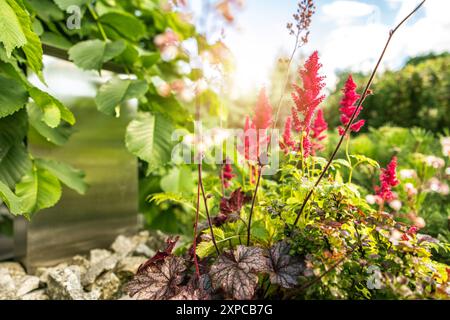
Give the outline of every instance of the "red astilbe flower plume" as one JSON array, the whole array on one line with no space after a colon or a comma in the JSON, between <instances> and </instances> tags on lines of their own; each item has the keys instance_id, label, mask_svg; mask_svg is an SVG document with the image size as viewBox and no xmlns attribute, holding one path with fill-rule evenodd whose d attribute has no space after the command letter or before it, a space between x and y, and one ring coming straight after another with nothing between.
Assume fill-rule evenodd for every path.
<instances>
[{"instance_id":1,"label":"red astilbe flower plume","mask_svg":"<svg viewBox=\"0 0 450 320\"><path fill-rule=\"evenodd\" d=\"M291 150L295 149L295 143L291 136L292 130L292 119L291 117L287 117L285 122L283 135L283 139L280 143L280 147L285 153L286 154Z\"/></svg>"},{"instance_id":2,"label":"red astilbe flower plume","mask_svg":"<svg viewBox=\"0 0 450 320\"><path fill-rule=\"evenodd\" d=\"M324 118L323 111L322 109L318 109L317 114L312 126L312 137L314 141L312 144L312 151L314 155L316 151L320 151L324 149L324 146L319 142L321 141L325 139L326 139L327 135L328 125Z\"/></svg>"},{"instance_id":3,"label":"red astilbe flower plume","mask_svg":"<svg viewBox=\"0 0 450 320\"><path fill-rule=\"evenodd\" d=\"M385 201L389 201L394 199L394 195L392 192L392 187L398 186L399 182L396 175L397 161L397 157L394 156L391 161L387 166L386 169L381 169L380 179L381 187L377 187L376 190L377 195Z\"/></svg>"},{"instance_id":4,"label":"red astilbe flower plume","mask_svg":"<svg viewBox=\"0 0 450 320\"><path fill-rule=\"evenodd\" d=\"M266 130L272 125L272 108L266 94L265 89L261 89L255 108L255 113L252 121L247 115L244 129L243 146L239 146L239 151L244 155L246 160L257 161L262 151L264 151L268 144L270 138Z\"/></svg>"},{"instance_id":5,"label":"red astilbe flower plume","mask_svg":"<svg viewBox=\"0 0 450 320\"><path fill-rule=\"evenodd\" d=\"M361 96L356 93L357 86L350 74L343 90L344 96L340 103L341 108L339 109L341 113L340 120L343 126L347 126L350 121L353 114L356 108L355 104ZM350 125L350 130L354 132L359 132L359 131L365 123L365 120L360 120ZM342 126L338 128L340 135L343 135L345 130ZM355 120L358 117L362 109L362 107L358 109L358 110L355 116Z\"/></svg>"},{"instance_id":6,"label":"red astilbe flower plume","mask_svg":"<svg viewBox=\"0 0 450 320\"><path fill-rule=\"evenodd\" d=\"M256 129L258 130L262 129L266 129L270 127L272 123L272 107L267 97L264 87L260 92L255 108L255 114L253 118L253 123Z\"/></svg>"},{"instance_id":7,"label":"red astilbe flower plume","mask_svg":"<svg viewBox=\"0 0 450 320\"><path fill-rule=\"evenodd\" d=\"M316 109L320 103L324 100L325 96L320 94L324 86L324 77L318 74L319 70L322 66L319 62L318 52L316 50L308 59L305 63L304 69L300 70L299 74L302 81L302 88L294 84L294 92L291 94L295 105L292 109L292 116L295 130L298 132L302 131L309 134L312 118Z\"/></svg>"},{"instance_id":8,"label":"red astilbe flower plume","mask_svg":"<svg viewBox=\"0 0 450 320\"><path fill-rule=\"evenodd\" d=\"M238 146L238 151L244 156L246 160L257 161L257 145L256 130L255 126L250 119L248 115L245 120L244 131L244 135L241 139L241 143Z\"/></svg>"},{"instance_id":9,"label":"red astilbe flower plume","mask_svg":"<svg viewBox=\"0 0 450 320\"><path fill-rule=\"evenodd\" d=\"M236 176L233 174L233 170L231 165L228 159L227 159L222 167L221 178L224 188L228 189L230 185L230 181Z\"/></svg>"}]
</instances>

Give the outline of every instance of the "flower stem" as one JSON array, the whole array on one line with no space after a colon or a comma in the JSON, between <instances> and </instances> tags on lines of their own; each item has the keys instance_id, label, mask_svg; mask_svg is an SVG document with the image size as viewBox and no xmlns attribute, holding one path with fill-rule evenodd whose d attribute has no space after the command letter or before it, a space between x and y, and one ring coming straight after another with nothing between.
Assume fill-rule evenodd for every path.
<instances>
[{"instance_id":1,"label":"flower stem","mask_svg":"<svg viewBox=\"0 0 450 320\"><path fill-rule=\"evenodd\" d=\"M195 221L194 226L194 231L193 250L193 258L197 277L200 278L200 274L198 262L197 253L197 235L199 216L200 198L200 194L201 190L200 187L200 183L198 183L197 194L196 213Z\"/></svg>"},{"instance_id":2,"label":"flower stem","mask_svg":"<svg viewBox=\"0 0 450 320\"><path fill-rule=\"evenodd\" d=\"M349 136L348 134L347 138L345 151L346 153L346 157L348 162L350 166L349 173L349 178L348 183L350 184L352 181L353 168L351 158L349 154L350 134Z\"/></svg>"},{"instance_id":3,"label":"flower stem","mask_svg":"<svg viewBox=\"0 0 450 320\"><path fill-rule=\"evenodd\" d=\"M258 165L258 176L255 189L253 196L249 217L247 228L247 246L251 245L250 244L251 234L251 229L252 217L256 200L257 195L262 173L262 166L260 165Z\"/></svg>"},{"instance_id":4,"label":"flower stem","mask_svg":"<svg viewBox=\"0 0 450 320\"><path fill-rule=\"evenodd\" d=\"M218 256L220 255L220 251L217 245L214 233L208 207L206 194L205 192L203 183L202 178L202 166L201 161L198 165L198 183L200 187L202 194L203 199L209 227L213 244L215 248L216 252Z\"/></svg>"},{"instance_id":5,"label":"flower stem","mask_svg":"<svg viewBox=\"0 0 450 320\"><path fill-rule=\"evenodd\" d=\"M374 68L366 85L362 95L348 123L345 128L344 132L331 156L316 182L310 190L305 198L299 211L298 211L296 219L294 223L294 227L296 226L302 213L316 188L324 177L330 166L341 146L344 138L347 134L357 115L360 110L365 99L368 95L369 90L376 74L394 34L413 14L417 12L422 5L427 1L424 0L411 12L393 29L389 33L389 35L381 54Z\"/></svg>"}]
</instances>

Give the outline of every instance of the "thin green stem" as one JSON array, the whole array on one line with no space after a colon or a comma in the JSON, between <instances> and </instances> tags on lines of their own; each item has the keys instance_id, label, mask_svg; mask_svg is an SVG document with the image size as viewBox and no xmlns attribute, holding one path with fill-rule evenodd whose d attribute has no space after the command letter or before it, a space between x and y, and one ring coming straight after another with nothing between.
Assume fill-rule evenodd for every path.
<instances>
[{"instance_id":1,"label":"thin green stem","mask_svg":"<svg viewBox=\"0 0 450 320\"><path fill-rule=\"evenodd\" d=\"M261 178L262 174L262 166L260 165L258 165L258 176L255 189L253 196L249 217L247 228L247 246L251 245L250 244L251 235L251 231L252 217L255 205L256 199Z\"/></svg>"},{"instance_id":2,"label":"thin green stem","mask_svg":"<svg viewBox=\"0 0 450 320\"><path fill-rule=\"evenodd\" d=\"M351 158L349 152L350 139L350 135L348 135L347 138L345 151L346 153L346 157L350 167L349 172L349 178L348 183L350 184L352 182L352 178L353 170Z\"/></svg>"},{"instance_id":3,"label":"thin green stem","mask_svg":"<svg viewBox=\"0 0 450 320\"><path fill-rule=\"evenodd\" d=\"M97 25L100 33L101 34L104 41L107 41L108 39L105 32L103 27L100 21L99 22L99 17L95 11L91 4L87 4L89 5L87 6L90 13L96 22Z\"/></svg>"},{"instance_id":4,"label":"thin green stem","mask_svg":"<svg viewBox=\"0 0 450 320\"><path fill-rule=\"evenodd\" d=\"M196 213L194 225L194 229L193 250L193 258L197 277L200 278L200 274L198 261L197 256L197 235L199 216L200 200L200 196L201 188L200 190L200 185L198 182L197 194Z\"/></svg>"},{"instance_id":5,"label":"thin green stem","mask_svg":"<svg viewBox=\"0 0 450 320\"><path fill-rule=\"evenodd\" d=\"M204 201L205 210L207 217L208 223L210 230L212 241L218 256L220 255L220 251L217 245L214 233L208 207L206 194L204 188L202 177L202 166L201 161L198 165L198 183L202 192L203 201Z\"/></svg>"}]
</instances>

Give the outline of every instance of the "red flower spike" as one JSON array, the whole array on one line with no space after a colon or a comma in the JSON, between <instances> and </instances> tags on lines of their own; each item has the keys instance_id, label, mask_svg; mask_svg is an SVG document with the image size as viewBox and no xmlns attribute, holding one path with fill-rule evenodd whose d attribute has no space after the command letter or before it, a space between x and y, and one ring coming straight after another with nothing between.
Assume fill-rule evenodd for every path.
<instances>
[{"instance_id":1,"label":"red flower spike","mask_svg":"<svg viewBox=\"0 0 450 320\"><path fill-rule=\"evenodd\" d=\"M318 109L318 111L315 119L312 126L312 154L315 155L317 151L320 151L324 149L324 146L319 142L323 140L327 137L327 135L328 125L324 118L323 111L322 109Z\"/></svg>"},{"instance_id":2,"label":"red flower spike","mask_svg":"<svg viewBox=\"0 0 450 320\"><path fill-rule=\"evenodd\" d=\"M319 104L323 101L325 97L324 95L320 95L321 91L325 85L323 81L324 77L318 74L319 70L322 66L319 62L318 52L316 50L308 59L305 63L304 69L300 70L299 74L302 81L302 88L294 84L294 90L292 96L295 106L292 110L292 116L295 130L298 132L302 131L309 135L312 119L315 111Z\"/></svg>"},{"instance_id":3,"label":"red flower spike","mask_svg":"<svg viewBox=\"0 0 450 320\"><path fill-rule=\"evenodd\" d=\"M283 136L283 140L280 144L280 148L287 154L290 150L295 148L295 143L293 140L291 135L292 131L292 119L291 117L287 117L284 128Z\"/></svg>"},{"instance_id":4,"label":"red flower spike","mask_svg":"<svg viewBox=\"0 0 450 320\"><path fill-rule=\"evenodd\" d=\"M322 66L319 62L318 52L316 50L308 59L305 63L304 69L300 70L299 74L302 81L302 88L294 84L294 90L292 96L295 106L292 110L292 116L294 127L297 132L303 132L303 148L305 157L309 156L313 151L312 148L313 145L309 137L312 124L312 119L316 109L323 100L324 100L325 96L320 94L324 86L324 77L317 74Z\"/></svg>"},{"instance_id":5,"label":"red flower spike","mask_svg":"<svg viewBox=\"0 0 450 320\"><path fill-rule=\"evenodd\" d=\"M339 109L341 113L340 120L344 128L350 121L352 116L356 109L355 103L359 100L360 96L356 91L357 86L350 74L343 90L344 96L340 103L341 108ZM350 126L350 130L354 132L359 132L362 127L365 123L365 120L359 120L358 122L354 123ZM345 134L345 129L341 127L338 127L339 133L341 135ZM358 117L362 109L363 108L359 108L355 116L355 120Z\"/></svg>"},{"instance_id":6,"label":"red flower spike","mask_svg":"<svg viewBox=\"0 0 450 320\"><path fill-rule=\"evenodd\" d=\"M328 125L324 118L323 111L322 109L318 109L318 111L314 122L312 127L313 133L312 137L316 140L318 141L322 141L323 140L327 137L326 132L328 129Z\"/></svg>"},{"instance_id":7,"label":"red flower spike","mask_svg":"<svg viewBox=\"0 0 450 320\"><path fill-rule=\"evenodd\" d=\"M304 157L308 157L312 152L312 144L310 138L308 136L304 136L303 139L303 153Z\"/></svg>"},{"instance_id":8,"label":"red flower spike","mask_svg":"<svg viewBox=\"0 0 450 320\"><path fill-rule=\"evenodd\" d=\"M262 129L266 129L270 127L272 123L272 108L266 94L265 89L261 89L260 93L255 109L255 114L253 119L253 123L256 129L258 130Z\"/></svg>"},{"instance_id":9,"label":"red flower spike","mask_svg":"<svg viewBox=\"0 0 450 320\"><path fill-rule=\"evenodd\" d=\"M389 164L388 164L386 169L381 169L380 177L381 187L378 187L376 191L378 196L379 196L385 201L389 201L395 199L391 189L399 184L399 182L397 179L396 173L397 161L397 157L394 156Z\"/></svg>"},{"instance_id":10,"label":"red flower spike","mask_svg":"<svg viewBox=\"0 0 450 320\"><path fill-rule=\"evenodd\" d=\"M222 168L221 177L222 182L224 186L226 189L230 186L230 181L236 176L233 174L233 170L231 164L228 162L230 161L225 161L225 163Z\"/></svg>"}]
</instances>

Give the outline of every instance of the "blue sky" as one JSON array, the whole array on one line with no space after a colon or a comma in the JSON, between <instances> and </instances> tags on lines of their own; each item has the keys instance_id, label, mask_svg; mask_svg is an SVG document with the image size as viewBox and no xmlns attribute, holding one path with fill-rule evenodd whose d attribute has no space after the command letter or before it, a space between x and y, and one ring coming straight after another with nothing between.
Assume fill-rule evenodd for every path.
<instances>
[{"instance_id":1,"label":"blue sky","mask_svg":"<svg viewBox=\"0 0 450 320\"><path fill-rule=\"evenodd\" d=\"M332 88L336 80L335 73L341 69L360 70L367 71L371 69L383 46L390 28L418 4L420 0L316 0L317 11L312 24L310 43L301 50L301 54L306 55L315 50L319 51L327 78L327 87ZM237 69L234 76L235 90L237 94L268 84L268 77L275 58L279 52L288 52L292 51L293 39L287 34L286 25L296 8L297 0L246 0L245 7L237 16L236 26L225 29L225 41L237 58ZM399 68L407 57L432 51L439 52L450 50L450 20L448 16L450 9L450 0L428 0L423 9L398 32L386 57L383 68ZM199 0L191 0L191 6L196 11Z\"/></svg>"}]
</instances>

